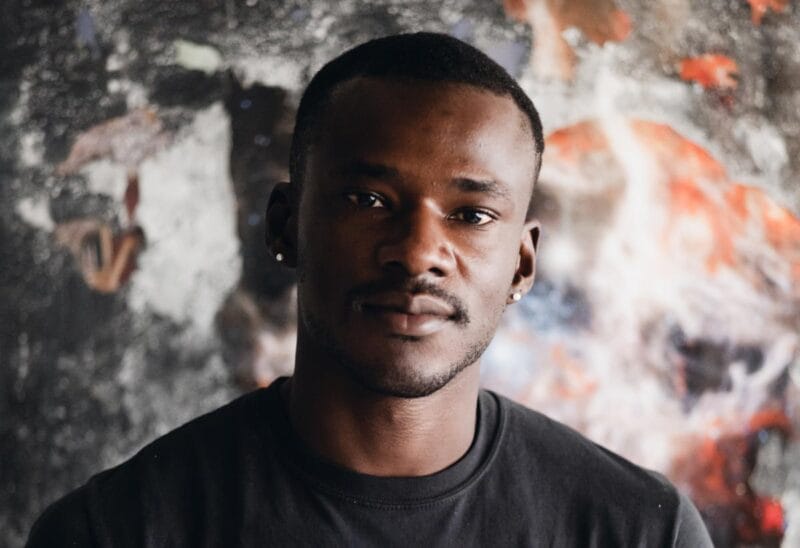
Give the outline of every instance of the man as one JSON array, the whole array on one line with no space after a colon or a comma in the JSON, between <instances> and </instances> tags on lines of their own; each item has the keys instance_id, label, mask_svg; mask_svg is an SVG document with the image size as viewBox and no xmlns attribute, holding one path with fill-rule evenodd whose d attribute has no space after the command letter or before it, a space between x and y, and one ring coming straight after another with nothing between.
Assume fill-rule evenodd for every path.
<instances>
[{"instance_id":1,"label":"man","mask_svg":"<svg viewBox=\"0 0 800 548\"><path fill-rule=\"evenodd\" d=\"M276 186L267 210L267 244L280 262L297 269L299 322L295 373L159 438L126 463L98 475L49 509L34 526L29 545L189 546L346 545L377 546L710 546L696 509L662 477L643 470L543 416L479 388L479 359L495 332L505 307L520 299L533 284L539 225L527 213L544 146L538 112L505 70L468 45L443 35L420 33L390 37L362 44L326 65L309 84L298 110L290 167L291 183Z\"/></svg>"}]
</instances>

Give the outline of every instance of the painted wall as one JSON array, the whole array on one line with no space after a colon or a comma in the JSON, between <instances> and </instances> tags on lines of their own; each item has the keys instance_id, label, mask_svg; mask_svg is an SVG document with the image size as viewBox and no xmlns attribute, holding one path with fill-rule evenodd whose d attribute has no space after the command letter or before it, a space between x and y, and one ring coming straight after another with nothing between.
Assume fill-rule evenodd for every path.
<instances>
[{"instance_id":1,"label":"painted wall","mask_svg":"<svg viewBox=\"0 0 800 548\"><path fill-rule=\"evenodd\" d=\"M263 212L272 184L286 178L289 140L298 95L314 71L337 53L371 37L403 31L431 30L449 33L482 48L517 77L541 111L548 139L544 167L533 205L544 224L538 280L533 292L511 311L483 363L484 384L551 415L633 460L667 474L696 501L719 545L800 545L800 445L794 440L800 421L800 219L800 7L788 0L616 0L445 0L441 2L256 0L9 2L0 7L0 469L0 545L20 546L43 507L99 470L116 464L158 435L292 369L294 331L293 274L277 265L262 246Z\"/></svg>"}]
</instances>

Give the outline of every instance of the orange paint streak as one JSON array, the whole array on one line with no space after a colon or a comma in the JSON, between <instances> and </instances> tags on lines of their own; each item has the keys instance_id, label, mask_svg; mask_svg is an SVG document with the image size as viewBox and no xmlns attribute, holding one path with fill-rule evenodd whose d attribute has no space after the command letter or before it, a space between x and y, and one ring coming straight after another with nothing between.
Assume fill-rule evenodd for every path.
<instances>
[{"instance_id":1,"label":"orange paint streak","mask_svg":"<svg viewBox=\"0 0 800 548\"><path fill-rule=\"evenodd\" d=\"M800 220L786 209L782 208L773 202L767 199L765 206L762 212L762 217L767 237L771 244L777 248L793 248L797 251L800 251Z\"/></svg>"},{"instance_id":2,"label":"orange paint streak","mask_svg":"<svg viewBox=\"0 0 800 548\"><path fill-rule=\"evenodd\" d=\"M737 87L738 83L735 77L739 71L737 63L732 59L726 56L717 54L707 54L697 57L683 59L680 64L680 77L685 81L694 81L707 89L711 88L725 90L731 90Z\"/></svg>"},{"instance_id":3,"label":"orange paint streak","mask_svg":"<svg viewBox=\"0 0 800 548\"><path fill-rule=\"evenodd\" d=\"M748 423L748 429L751 434L762 430L778 430L784 435L789 435L792 430L792 422L783 410L772 408L767 409L763 409L755 413L750 419Z\"/></svg>"},{"instance_id":4,"label":"orange paint streak","mask_svg":"<svg viewBox=\"0 0 800 548\"><path fill-rule=\"evenodd\" d=\"M107 292L114 292L126 283L137 268L137 256L145 242L143 231L137 227L118 236L114 237L111 263L100 278L103 283L97 289Z\"/></svg>"},{"instance_id":5,"label":"orange paint streak","mask_svg":"<svg viewBox=\"0 0 800 548\"><path fill-rule=\"evenodd\" d=\"M564 38L562 34L565 29L573 27L579 29L589 41L602 45L609 41L616 42L622 41L628 37L632 30L632 21L628 14L616 6L615 0L572 0L568 2L561 0L503 0L504 9L509 17L529 23L534 31L533 63L536 70L542 75L567 80L571 79L574 73L575 57L574 51Z\"/></svg>"},{"instance_id":6,"label":"orange paint streak","mask_svg":"<svg viewBox=\"0 0 800 548\"><path fill-rule=\"evenodd\" d=\"M736 498L735 490L731 489L726 473L726 465L728 460L715 439L706 438L701 441L699 446L694 449L690 458L679 464L688 468L689 480L696 497L695 501L702 506L719 505L733 505Z\"/></svg>"},{"instance_id":7,"label":"orange paint streak","mask_svg":"<svg viewBox=\"0 0 800 548\"><path fill-rule=\"evenodd\" d=\"M619 42L623 41L629 36L632 31L632 22L630 16L622 10L618 10L610 15L610 36L609 40Z\"/></svg>"},{"instance_id":8,"label":"orange paint streak","mask_svg":"<svg viewBox=\"0 0 800 548\"><path fill-rule=\"evenodd\" d=\"M145 158L163 147L167 141L167 136L163 131L163 124L154 110L142 107L123 116L110 119L89 128L77 136L66 159L56 167L56 174L62 176L75 173L89 162L103 158L110 158L131 168L135 168Z\"/></svg>"},{"instance_id":9,"label":"orange paint streak","mask_svg":"<svg viewBox=\"0 0 800 548\"><path fill-rule=\"evenodd\" d=\"M546 150L554 151L560 160L569 163L577 163L585 156L591 153L600 151L607 152L608 142L605 136L596 123L592 121L587 121L552 132L546 139Z\"/></svg>"},{"instance_id":10,"label":"orange paint streak","mask_svg":"<svg viewBox=\"0 0 800 548\"><path fill-rule=\"evenodd\" d=\"M747 0L751 8L751 16L752 22L756 25L760 25L762 19L766 13L770 10L780 13L784 12L788 5L788 0Z\"/></svg>"},{"instance_id":11,"label":"orange paint streak","mask_svg":"<svg viewBox=\"0 0 800 548\"><path fill-rule=\"evenodd\" d=\"M777 252L789 260L793 279L800 280L800 219L787 209L778 205L760 189L740 184L733 184L726 194L725 199L732 213L741 221L756 221L760 222L764 232L765 239Z\"/></svg>"},{"instance_id":12,"label":"orange paint streak","mask_svg":"<svg viewBox=\"0 0 800 548\"><path fill-rule=\"evenodd\" d=\"M741 220L746 219L749 215L748 200L753 189L744 185L735 184L727 192L725 198L730 210Z\"/></svg>"},{"instance_id":13,"label":"orange paint streak","mask_svg":"<svg viewBox=\"0 0 800 548\"><path fill-rule=\"evenodd\" d=\"M504 0L503 3L506 14L516 20L528 23L528 12L527 5L525 0Z\"/></svg>"},{"instance_id":14,"label":"orange paint streak","mask_svg":"<svg viewBox=\"0 0 800 548\"><path fill-rule=\"evenodd\" d=\"M726 169L701 146L680 135L668 125L635 119L631 124L637 134L654 154L669 178L682 177L713 180L726 178Z\"/></svg>"},{"instance_id":15,"label":"orange paint streak","mask_svg":"<svg viewBox=\"0 0 800 548\"><path fill-rule=\"evenodd\" d=\"M764 245L773 248L787 263L793 280L800 280L800 219L787 209L780 206L760 189L731 182L723 165L701 146L682 136L667 125L641 120L631 120L630 125L644 147L653 157L658 178L665 181L671 212L671 220L664 237L667 242L670 230L686 216L692 216L705 222L713 239L713 248L704 259L706 271L713 275L721 266L744 268L748 257L740 256L735 242L746 233L763 235ZM547 138L547 163L565 166L561 170L582 166L594 166L608 161L612 166L616 161L611 152L611 145L601 125L593 119L554 131Z\"/></svg>"},{"instance_id":16,"label":"orange paint streak","mask_svg":"<svg viewBox=\"0 0 800 548\"><path fill-rule=\"evenodd\" d=\"M591 41L599 45L610 41L615 42L622 41L627 38L632 29L631 19L627 13L617 7L614 0L573 0L569 2L558 0L547 0L548 5L558 23L561 30L571 27L578 28Z\"/></svg>"},{"instance_id":17,"label":"orange paint streak","mask_svg":"<svg viewBox=\"0 0 800 548\"><path fill-rule=\"evenodd\" d=\"M730 220L730 214L707 193L699 183L701 181L713 181L717 184L726 184L727 176L724 166L715 159L701 146L681 136L669 126L646 121L637 120L630 123L636 134L648 150L652 152L661 169L662 176L668 180L668 188L673 222L677 222L684 216L689 215L701 218L708 226L714 241L714 247L705 260L706 270L711 274L715 273L721 265L735 266L736 258L734 236L741 231Z\"/></svg>"},{"instance_id":18,"label":"orange paint streak","mask_svg":"<svg viewBox=\"0 0 800 548\"><path fill-rule=\"evenodd\" d=\"M721 264L732 266L737 262L733 240L733 232L726 218L726 211L717 206L693 181L677 179L669 182L671 204L675 217L687 214L698 216L705 220L714 238L715 245L714 250L707 256L705 265L708 272L714 274Z\"/></svg>"}]
</instances>

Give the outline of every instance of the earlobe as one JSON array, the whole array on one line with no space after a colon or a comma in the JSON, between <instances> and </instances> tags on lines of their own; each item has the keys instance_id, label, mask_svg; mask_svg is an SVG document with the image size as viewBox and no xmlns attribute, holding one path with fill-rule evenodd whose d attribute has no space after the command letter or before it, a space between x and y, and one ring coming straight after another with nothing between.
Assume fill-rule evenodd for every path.
<instances>
[{"instance_id":1,"label":"earlobe","mask_svg":"<svg viewBox=\"0 0 800 548\"><path fill-rule=\"evenodd\" d=\"M270 195L265 216L265 244L275 258L282 263L293 267L296 263L296 205L294 184L282 182L275 185Z\"/></svg>"}]
</instances>

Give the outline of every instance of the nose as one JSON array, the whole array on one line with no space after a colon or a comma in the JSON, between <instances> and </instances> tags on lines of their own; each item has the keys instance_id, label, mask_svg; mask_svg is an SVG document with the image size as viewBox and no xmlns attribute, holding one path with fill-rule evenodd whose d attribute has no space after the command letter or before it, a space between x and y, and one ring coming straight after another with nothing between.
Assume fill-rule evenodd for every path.
<instances>
[{"instance_id":1,"label":"nose","mask_svg":"<svg viewBox=\"0 0 800 548\"><path fill-rule=\"evenodd\" d=\"M377 252L377 258L383 270L402 270L408 277L417 277L429 273L437 277L447 277L456 268L456 262L453 246L447 235L446 221L435 207L419 206L403 215L398 215L393 221L394 225L385 239L379 246Z\"/></svg>"}]
</instances>

